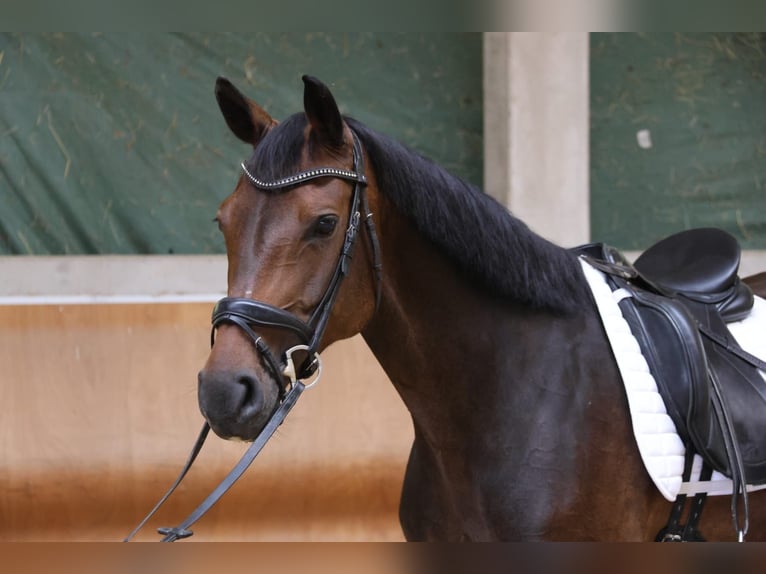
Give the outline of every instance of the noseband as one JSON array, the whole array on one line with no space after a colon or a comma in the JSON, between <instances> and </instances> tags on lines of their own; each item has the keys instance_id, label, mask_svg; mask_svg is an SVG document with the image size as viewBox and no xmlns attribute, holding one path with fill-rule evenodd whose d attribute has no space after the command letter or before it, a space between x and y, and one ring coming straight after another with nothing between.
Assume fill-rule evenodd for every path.
<instances>
[{"instance_id":1,"label":"noseband","mask_svg":"<svg viewBox=\"0 0 766 574\"><path fill-rule=\"evenodd\" d=\"M349 271L349 266L361 221L364 220L371 249L375 279L376 311L380 303L382 269L378 239L365 191L367 180L365 175L363 154L357 136L353 133L353 171L330 167L314 168L271 182L262 181L251 174L243 162L242 170L254 187L266 191L292 188L315 179L331 177L353 182L354 186L350 207L348 224L336 268L322 297L307 322L287 311L267 303L245 298L224 297L215 305L212 316L211 347L214 343L216 330L224 323L235 324L247 334L280 389L279 402L263 429L236 465L218 486L187 518L176 527L159 529L163 542L170 542L193 535L190 527L208 511L245 471L285 418L303 391L317 382L321 373L321 363L318 350L342 282ZM196 458L210 430L209 424L205 422L186 463L177 479L157 504L124 541L130 541L177 488ZM280 362L256 330L260 327L284 329L301 342L285 352ZM306 358L297 369L292 354L301 351L306 353ZM307 385L302 381L313 375L315 379Z\"/></svg>"}]
</instances>

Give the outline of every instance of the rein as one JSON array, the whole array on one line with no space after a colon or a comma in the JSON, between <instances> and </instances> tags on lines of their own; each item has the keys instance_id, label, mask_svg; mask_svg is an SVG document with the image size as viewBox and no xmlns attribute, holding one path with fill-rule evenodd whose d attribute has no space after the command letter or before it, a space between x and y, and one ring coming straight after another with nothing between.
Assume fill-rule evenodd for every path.
<instances>
[{"instance_id":1,"label":"rein","mask_svg":"<svg viewBox=\"0 0 766 574\"><path fill-rule=\"evenodd\" d=\"M318 349L342 282L348 272L353 249L362 218L366 226L372 254L375 282L376 312L380 304L382 271L379 242L365 192L367 181L365 174L363 155L357 136L353 133L353 171L329 167L315 168L269 183L254 177L243 163L242 169L252 184L258 189L271 190L294 187L317 178L332 177L354 182L348 225L336 268L324 294L307 323L289 312L264 302L243 298L224 297L215 305L212 316L211 348L214 344L217 328L224 323L235 324L249 336L256 350L280 388L279 402L264 427L236 465L206 499L184 520L178 526L158 529L163 542L171 542L192 536L191 526L205 514L245 472L286 417L304 390L316 384L321 376L322 367ZM178 487L196 459L210 431L210 425L205 421L187 460L177 479L149 513L123 541L128 542L138 533ZM301 343L285 351L282 366L254 327L282 328L297 336ZM297 352L305 353L306 357L297 368L293 355ZM305 378L315 376L311 382L304 383Z\"/></svg>"}]
</instances>

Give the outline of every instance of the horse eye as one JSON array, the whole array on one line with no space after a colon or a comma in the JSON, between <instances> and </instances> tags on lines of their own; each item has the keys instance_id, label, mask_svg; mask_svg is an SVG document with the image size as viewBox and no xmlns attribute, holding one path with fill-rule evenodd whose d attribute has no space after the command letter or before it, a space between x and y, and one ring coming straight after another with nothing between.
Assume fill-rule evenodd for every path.
<instances>
[{"instance_id":1,"label":"horse eye","mask_svg":"<svg viewBox=\"0 0 766 574\"><path fill-rule=\"evenodd\" d=\"M314 227L314 235L320 237L327 237L331 235L336 228L338 221L338 217L334 215L326 215L318 218Z\"/></svg>"}]
</instances>

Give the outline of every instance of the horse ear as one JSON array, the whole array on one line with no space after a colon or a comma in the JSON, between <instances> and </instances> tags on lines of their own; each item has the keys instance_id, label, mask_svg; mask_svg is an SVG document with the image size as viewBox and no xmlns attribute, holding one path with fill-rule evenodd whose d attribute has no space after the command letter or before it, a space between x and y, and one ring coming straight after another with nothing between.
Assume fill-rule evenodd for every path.
<instances>
[{"instance_id":1,"label":"horse ear","mask_svg":"<svg viewBox=\"0 0 766 574\"><path fill-rule=\"evenodd\" d=\"M312 129L317 134L320 144L333 148L340 148L343 144L343 121L335 100L328 87L312 76L304 75L302 79L304 83L304 109Z\"/></svg>"},{"instance_id":2,"label":"horse ear","mask_svg":"<svg viewBox=\"0 0 766 574\"><path fill-rule=\"evenodd\" d=\"M270 117L260 106L245 96L226 78L218 77L215 86L215 95L220 109L229 128L239 139L254 146L258 144L266 134L277 122Z\"/></svg>"}]
</instances>

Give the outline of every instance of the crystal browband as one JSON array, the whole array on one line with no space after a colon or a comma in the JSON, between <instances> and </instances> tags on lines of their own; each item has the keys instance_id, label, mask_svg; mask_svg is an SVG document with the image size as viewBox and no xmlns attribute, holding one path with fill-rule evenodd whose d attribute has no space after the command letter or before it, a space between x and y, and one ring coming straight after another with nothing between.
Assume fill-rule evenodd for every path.
<instances>
[{"instance_id":1,"label":"crystal browband","mask_svg":"<svg viewBox=\"0 0 766 574\"><path fill-rule=\"evenodd\" d=\"M330 167L316 168L298 173L275 181L269 182L264 181L257 178L250 173L244 163L240 165L248 178L257 188L264 189L277 189L297 185L316 178L325 177L334 177L356 182L363 184L367 183L366 177L353 171Z\"/></svg>"}]
</instances>

